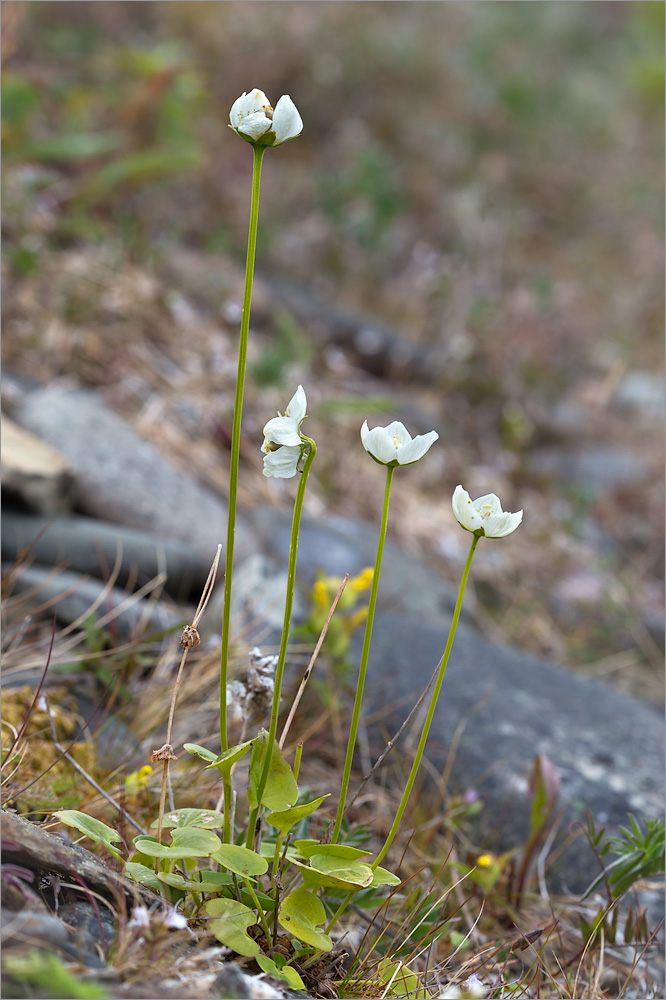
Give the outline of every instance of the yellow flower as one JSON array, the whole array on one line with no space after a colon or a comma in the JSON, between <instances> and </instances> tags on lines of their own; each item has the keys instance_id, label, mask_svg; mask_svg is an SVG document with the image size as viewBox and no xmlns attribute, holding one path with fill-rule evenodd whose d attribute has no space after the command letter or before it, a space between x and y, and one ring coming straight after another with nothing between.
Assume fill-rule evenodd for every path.
<instances>
[{"instance_id":1,"label":"yellow flower","mask_svg":"<svg viewBox=\"0 0 666 1000\"><path fill-rule=\"evenodd\" d=\"M350 586L358 592L366 591L371 586L374 573L373 567L366 567L355 577L350 580Z\"/></svg>"}]
</instances>

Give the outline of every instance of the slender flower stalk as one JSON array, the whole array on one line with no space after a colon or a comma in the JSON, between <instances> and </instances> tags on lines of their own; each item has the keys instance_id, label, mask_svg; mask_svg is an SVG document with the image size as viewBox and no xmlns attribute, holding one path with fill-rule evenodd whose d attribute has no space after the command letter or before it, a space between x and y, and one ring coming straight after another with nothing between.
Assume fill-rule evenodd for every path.
<instances>
[{"instance_id":1,"label":"slender flower stalk","mask_svg":"<svg viewBox=\"0 0 666 1000\"><path fill-rule=\"evenodd\" d=\"M270 765L272 749L276 737L280 704L280 696L286 658L287 646L291 622L295 584L297 554L301 517L308 476L317 451L315 441L301 434L302 446L308 450L300 477L293 514L288 568L287 587L281 640L274 682L273 700L268 735L266 756L257 791L257 800L260 804L266 786ZM259 804L251 813L248 824L246 847L251 849L254 841L256 821L259 811Z\"/></svg>"},{"instance_id":2,"label":"slender flower stalk","mask_svg":"<svg viewBox=\"0 0 666 1000\"><path fill-rule=\"evenodd\" d=\"M224 590L220 679L220 736L222 753L228 749L227 709L227 683L232 581L235 535L236 510L242 415L249 328L257 234L261 169L265 146L254 145L252 190L244 292L242 312L232 435L230 468ZM225 793L225 813L232 808Z\"/></svg>"},{"instance_id":3,"label":"slender flower stalk","mask_svg":"<svg viewBox=\"0 0 666 1000\"><path fill-rule=\"evenodd\" d=\"M386 480L381 524L365 628L364 640L363 644L351 724L341 785L340 798L331 843L335 844L338 838L344 813L358 728L375 613L380 573L387 530L390 494L393 474L396 465L386 465Z\"/></svg>"},{"instance_id":4,"label":"slender flower stalk","mask_svg":"<svg viewBox=\"0 0 666 1000\"><path fill-rule=\"evenodd\" d=\"M421 762L440 691L445 674L460 615L466 586L473 558L480 536L474 534L463 572L454 611L444 652L438 668L437 676L432 693L428 710L413 764L393 823L383 847L371 865L373 869L377 867L388 851L397 833L413 787Z\"/></svg>"}]
</instances>

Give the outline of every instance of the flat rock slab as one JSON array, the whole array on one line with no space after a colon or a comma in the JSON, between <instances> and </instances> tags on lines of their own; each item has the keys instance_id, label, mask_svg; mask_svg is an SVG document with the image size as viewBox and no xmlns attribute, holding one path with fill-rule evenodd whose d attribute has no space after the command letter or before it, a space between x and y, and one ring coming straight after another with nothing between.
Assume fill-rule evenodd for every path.
<instances>
[{"instance_id":1,"label":"flat rock slab","mask_svg":"<svg viewBox=\"0 0 666 1000\"><path fill-rule=\"evenodd\" d=\"M57 450L13 422L10 418L3 416L1 427L1 437L3 472L3 492L16 495L34 512L49 513L71 510L74 500L73 476L65 459Z\"/></svg>"},{"instance_id":2,"label":"flat rock slab","mask_svg":"<svg viewBox=\"0 0 666 1000\"><path fill-rule=\"evenodd\" d=\"M107 521L126 525L187 543L212 564L217 542L225 543L227 510L225 502L182 470L175 467L152 445L109 410L97 394L84 390L71 390L55 385L28 392L17 405L15 415L17 422L60 451L67 461L76 479L80 511ZM240 523L236 533L236 549L240 558L251 547Z\"/></svg>"},{"instance_id":3,"label":"flat rock slab","mask_svg":"<svg viewBox=\"0 0 666 1000\"><path fill-rule=\"evenodd\" d=\"M90 888L113 901L123 894L131 901L149 906L155 902L155 894L111 869L92 853L77 845L69 843L16 814L2 809L2 854L3 860L37 871L60 875L71 880L73 884L81 885L76 876Z\"/></svg>"},{"instance_id":4,"label":"flat rock slab","mask_svg":"<svg viewBox=\"0 0 666 1000\"><path fill-rule=\"evenodd\" d=\"M561 779L562 837L566 836L569 824L591 812L598 823L612 829L626 822L629 811L639 818L664 814L664 721L661 713L649 705L512 648L487 641L470 627L459 625L425 752L436 770L445 768L458 726L463 725L453 764L450 791L476 790L486 803L485 822L492 831L492 847L496 849L499 834L503 849L524 844L530 806L528 783L535 754L544 753L555 766ZM365 714L382 712L385 731L392 737L427 684L443 652L448 621L439 628L408 616L382 613L375 620L366 687ZM560 856L558 882L571 891L583 891L598 873L598 865L585 839L577 838ZM386 745L377 725L368 731L372 747L380 753Z\"/></svg>"},{"instance_id":5,"label":"flat rock slab","mask_svg":"<svg viewBox=\"0 0 666 1000\"><path fill-rule=\"evenodd\" d=\"M2 513L2 559L13 563L25 549L29 549L30 559L44 566L58 566L104 580L117 567L116 586L123 587L130 579L139 587L152 580L162 573L166 573L165 590L177 599L188 600L193 592L198 598L208 575L213 555L200 553L185 543L149 532L78 515L47 517L8 511Z\"/></svg>"}]
</instances>

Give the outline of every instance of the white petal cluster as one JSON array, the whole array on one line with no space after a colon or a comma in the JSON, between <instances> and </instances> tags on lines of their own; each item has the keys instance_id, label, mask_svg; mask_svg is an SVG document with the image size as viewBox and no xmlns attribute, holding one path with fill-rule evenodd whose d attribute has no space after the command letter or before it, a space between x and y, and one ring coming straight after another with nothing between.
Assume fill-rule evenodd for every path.
<instances>
[{"instance_id":1,"label":"white petal cluster","mask_svg":"<svg viewBox=\"0 0 666 1000\"><path fill-rule=\"evenodd\" d=\"M279 145L299 135L303 128L303 123L299 113L290 97L284 94L273 109L268 98L262 91L255 89L249 93L245 93L234 102L230 112L230 125L243 139L254 144L269 146Z\"/></svg>"},{"instance_id":2,"label":"white petal cluster","mask_svg":"<svg viewBox=\"0 0 666 1000\"><path fill-rule=\"evenodd\" d=\"M484 1000L488 995L489 990L483 984L476 974L472 974L470 977L459 985L451 984L445 988L444 992L440 994L439 1000Z\"/></svg>"},{"instance_id":3,"label":"white petal cluster","mask_svg":"<svg viewBox=\"0 0 666 1000\"><path fill-rule=\"evenodd\" d=\"M302 451L303 443L300 433L300 426L307 414L307 401L303 387L299 385L284 414L280 414L268 421L263 430L264 440L261 450L264 455L263 473L266 477L281 478L291 478L296 474Z\"/></svg>"},{"instance_id":4,"label":"white petal cluster","mask_svg":"<svg viewBox=\"0 0 666 1000\"><path fill-rule=\"evenodd\" d=\"M515 513L506 512L502 510L501 502L495 494L488 494L472 501L469 495L459 484L454 491L452 502L453 511L457 519L463 528L479 536L494 538L502 537L511 533L518 527L522 520L523 514L522 510Z\"/></svg>"},{"instance_id":5,"label":"white petal cluster","mask_svg":"<svg viewBox=\"0 0 666 1000\"><path fill-rule=\"evenodd\" d=\"M401 422L395 421L385 427L376 427L370 430L366 420L361 429L361 438L363 446L373 459L380 464L393 466L413 464L423 457L439 436L435 431L431 431L424 435L419 435L413 438Z\"/></svg>"}]
</instances>

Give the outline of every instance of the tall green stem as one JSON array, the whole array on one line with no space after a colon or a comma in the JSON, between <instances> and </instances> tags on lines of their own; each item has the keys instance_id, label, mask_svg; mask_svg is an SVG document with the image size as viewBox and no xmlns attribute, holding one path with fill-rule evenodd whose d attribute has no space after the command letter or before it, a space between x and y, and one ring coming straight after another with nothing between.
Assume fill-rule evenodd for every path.
<instances>
[{"instance_id":1,"label":"tall green stem","mask_svg":"<svg viewBox=\"0 0 666 1000\"><path fill-rule=\"evenodd\" d=\"M241 320L238 362L231 449L226 547L220 679L220 736L222 753L228 749L227 714L227 682L232 578L234 550L239 458L247 350L257 234L261 170L263 155L267 147L253 146L254 157L250 217L242 314ZM232 806L225 793L225 815Z\"/></svg>"},{"instance_id":2,"label":"tall green stem","mask_svg":"<svg viewBox=\"0 0 666 1000\"><path fill-rule=\"evenodd\" d=\"M281 640L275 676L273 697L265 759L257 791L257 802L261 803L269 772L273 745L276 737L280 705L281 688L286 658L287 646L291 622L300 524L307 480L317 449L314 441L301 435L303 442L308 445L308 453L301 473L296 497L292 522L286 596ZM247 847L251 849L254 841L256 821L260 804L251 813L248 824L247 839Z\"/></svg>"},{"instance_id":3,"label":"tall green stem","mask_svg":"<svg viewBox=\"0 0 666 1000\"><path fill-rule=\"evenodd\" d=\"M383 553L387 530L390 493L394 466L386 466L387 472L381 524L365 629L365 632L350 731L341 786L340 798L331 843L336 844L339 834L345 807L358 728L372 633Z\"/></svg>"},{"instance_id":4,"label":"tall green stem","mask_svg":"<svg viewBox=\"0 0 666 1000\"><path fill-rule=\"evenodd\" d=\"M379 854L371 866L373 869L377 867L389 849L397 833L418 772L449 658L455 635L462 606L464 594L475 550L480 536L474 535L463 572L453 616L444 652L438 668L437 678L432 693L428 710L413 764L392 826L384 845Z\"/></svg>"}]
</instances>

